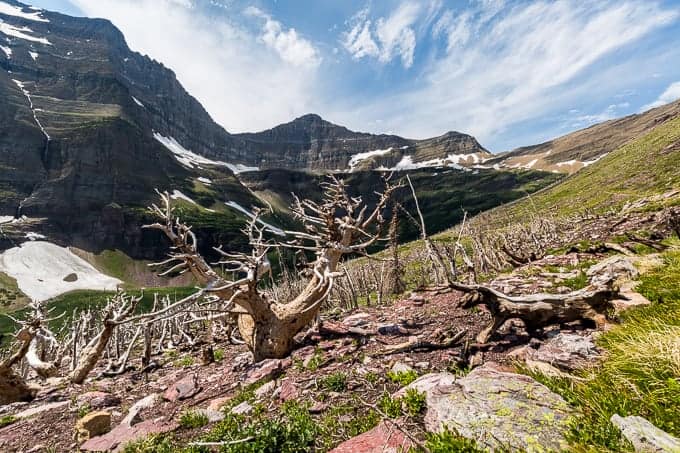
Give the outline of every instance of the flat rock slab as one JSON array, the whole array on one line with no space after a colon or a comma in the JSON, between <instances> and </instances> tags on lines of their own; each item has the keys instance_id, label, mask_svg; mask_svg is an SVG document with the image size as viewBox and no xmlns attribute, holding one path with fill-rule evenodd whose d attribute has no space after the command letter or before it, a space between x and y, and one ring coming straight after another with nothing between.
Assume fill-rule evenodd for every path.
<instances>
[{"instance_id":1,"label":"flat rock slab","mask_svg":"<svg viewBox=\"0 0 680 453\"><path fill-rule=\"evenodd\" d=\"M391 453L406 452L417 446L392 424L383 421L371 430L348 440L342 443L329 453Z\"/></svg>"},{"instance_id":2,"label":"flat rock slab","mask_svg":"<svg viewBox=\"0 0 680 453\"><path fill-rule=\"evenodd\" d=\"M247 386L264 379L271 379L279 375L285 368L289 367L292 362L290 358L285 359L267 359L255 364L248 372L244 384Z\"/></svg>"},{"instance_id":3,"label":"flat rock slab","mask_svg":"<svg viewBox=\"0 0 680 453\"><path fill-rule=\"evenodd\" d=\"M111 431L104 435L92 438L79 447L83 451L87 451L106 452L111 451L118 452L123 450L126 444L146 437L153 434L157 434L176 430L179 426L176 422L172 422L159 420L147 420L132 426L125 424L121 424L117 426Z\"/></svg>"},{"instance_id":4,"label":"flat rock slab","mask_svg":"<svg viewBox=\"0 0 680 453\"><path fill-rule=\"evenodd\" d=\"M92 391L79 395L76 400L76 401L79 406L87 405L92 409L100 409L108 407L117 406L121 404L121 399L118 397L106 392Z\"/></svg>"},{"instance_id":5,"label":"flat rock slab","mask_svg":"<svg viewBox=\"0 0 680 453\"><path fill-rule=\"evenodd\" d=\"M528 359L547 363L563 370L570 371L583 369L596 363L600 357L600 353L590 336L582 336L577 334L567 333L559 333L540 345L538 350L528 349Z\"/></svg>"},{"instance_id":6,"label":"flat rock slab","mask_svg":"<svg viewBox=\"0 0 680 453\"><path fill-rule=\"evenodd\" d=\"M31 408L25 410L13 415L17 418L28 418L39 414L45 412L52 410L58 409L69 405L69 401L63 401L59 402L54 402Z\"/></svg>"},{"instance_id":7,"label":"flat rock slab","mask_svg":"<svg viewBox=\"0 0 680 453\"><path fill-rule=\"evenodd\" d=\"M624 437L632 443L636 452L643 453L676 453L680 452L680 439L673 436L658 428L643 417L635 416L620 417L617 413L611 417L611 422L620 429Z\"/></svg>"},{"instance_id":8,"label":"flat rock slab","mask_svg":"<svg viewBox=\"0 0 680 453\"><path fill-rule=\"evenodd\" d=\"M567 444L564 435L571 410L566 402L558 395L528 376L498 370L491 364L486 364L460 379L449 373L441 373L425 375L406 387L426 393L427 407L425 418L426 429L431 432L441 432L447 427L487 448L529 451L562 450Z\"/></svg>"},{"instance_id":9,"label":"flat rock slab","mask_svg":"<svg viewBox=\"0 0 680 453\"><path fill-rule=\"evenodd\" d=\"M163 395L163 398L172 402L187 399L192 397L201 391L196 374L192 374L186 376L173 384L167 389Z\"/></svg>"}]
</instances>

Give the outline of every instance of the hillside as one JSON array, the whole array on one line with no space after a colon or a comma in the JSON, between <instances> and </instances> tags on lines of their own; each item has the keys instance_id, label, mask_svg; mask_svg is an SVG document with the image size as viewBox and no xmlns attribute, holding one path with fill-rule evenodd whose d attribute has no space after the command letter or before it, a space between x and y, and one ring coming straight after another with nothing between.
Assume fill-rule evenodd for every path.
<instances>
[{"instance_id":1,"label":"hillside","mask_svg":"<svg viewBox=\"0 0 680 453\"><path fill-rule=\"evenodd\" d=\"M498 209L492 216L496 214L507 219L516 219L545 215L563 216L592 211L600 213L610 210L618 210L629 204L630 209L635 209L634 204L642 198L647 198L655 209L680 204L680 171L680 111L670 116L666 116L651 129L598 159L598 161L563 180L557 184L516 203ZM667 106L672 112L680 103ZM653 209L646 205L644 209Z\"/></svg>"},{"instance_id":2,"label":"hillside","mask_svg":"<svg viewBox=\"0 0 680 453\"><path fill-rule=\"evenodd\" d=\"M498 165L502 168L530 168L571 174L594 163L601 158L632 140L642 137L657 126L680 115L680 100L642 113L603 122L541 144L519 148L490 160L487 164Z\"/></svg>"}]
</instances>

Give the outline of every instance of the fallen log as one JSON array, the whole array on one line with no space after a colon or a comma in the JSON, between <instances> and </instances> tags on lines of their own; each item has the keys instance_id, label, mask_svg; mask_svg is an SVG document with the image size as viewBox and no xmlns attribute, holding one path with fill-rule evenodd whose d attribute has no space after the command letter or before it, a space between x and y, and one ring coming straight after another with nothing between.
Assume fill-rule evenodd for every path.
<instances>
[{"instance_id":1,"label":"fallen log","mask_svg":"<svg viewBox=\"0 0 680 453\"><path fill-rule=\"evenodd\" d=\"M618 290L613 286L614 278L610 277L605 280L598 280L585 288L565 294L553 294L543 293L520 296L511 296L489 287L481 285L466 285L455 282L451 284L453 289L463 292L467 295L461 308L469 308L479 305L485 305L492 316L492 322L478 334L476 339L480 343L486 343L497 329L509 319L521 319L529 330L538 329L553 324L587 320L591 321L598 325L604 324L607 312L613 307L611 301L616 295Z\"/></svg>"},{"instance_id":2,"label":"fallen log","mask_svg":"<svg viewBox=\"0 0 680 453\"><path fill-rule=\"evenodd\" d=\"M445 349L458 345L465 335L467 331L460 331L454 335L454 336L439 343L432 342L425 340L421 340L416 337L414 337L403 343L389 346L373 354L373 356L382 356L405 352L418 351L422 352Z\"/></svg>"}]
</instances>

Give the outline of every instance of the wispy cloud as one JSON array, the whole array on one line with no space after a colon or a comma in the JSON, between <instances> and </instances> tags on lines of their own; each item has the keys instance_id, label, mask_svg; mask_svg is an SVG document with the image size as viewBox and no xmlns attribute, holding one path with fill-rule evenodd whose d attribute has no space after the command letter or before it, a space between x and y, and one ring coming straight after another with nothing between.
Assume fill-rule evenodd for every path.
<instances>
[{"instance_id":1,"label":"wispy cloud","mask_svg":"<svg viewBox=\"0 0 680 453\"><path fill-rule=\"evenodd\" d=\"M367 57L375 57L382 63L387 63L396 58L400 58L403 66L407 68L412 67L416 46L416 34L413 27L420 15L421 9L419 4L409 1L404 1L390 16L378 18L374 24L370 18L370 10L366 8L359 11L349 22L349 29L343 33L341 42L346 50L356 59Z\"/></svg>"},{"instance_id":2,"label":"wispy cloud","mask_svg":"<svg viewBox=\"0 0 680 453\"><path fill-rule=\"evenodd\" d=\"M174 70L179 80L189 92L198 99L217 121L231 132L248 131L268 128L311 110L316 94L317 67L320 57L310 42L265 13L258 17L244 15L242 8L230 7L225 1L220 4L228 14L212 17L199 10L199 3L191 0L72 0L87 16L108 18L122 30L131 48L149 55Z\"/></svg>"},{"instance_id":3,"label":"wispy cloud","mask_svg":"<svg viewBox=\"0 0 680 453\"><path fill-rule=\"evenodd\" d=\"M265 20L260 38L268 47L276 51L282 59L296 66L300 66L317 67L321 62L321 58L317 50L310 41L298 35L297 31L293 28L285 30L282 24L258 8L252 6L245 9L245 14Z\"/></svg>"},{"instance_id":4,"label":"wispy cloud","mask_svg":"<svg viewBox=\"0 0 680 453\"><path fill-rule=\"evenodd\" d=\"M384 118L387 127L415 137L429 136L453 128L474 134L485 142L516 124L562 107L557 102L575 104L572 94L580 89L574 82L585 74L587 69L615 51L636 41L652 31L677 20L678 12L651 1L624 0L595 2L537 2L515 3L502 9L503 1L482 1L463 11L443 10L432 27L432 33L446 42L444 53L423 70L423 83L411 90L391 96L361 109L361 114L353 117ZM394 105L401 106L395 113Z\"/></svg>"},{"instance_id":5,"label":"wispy cloud","mask_svg":"<svg viewBox=\"0 0 680 453\"><path fill-rule=\"evenodd\" d=\"M680 80L669 85L663 93L653 102L642 107L641 110L642 111L661 106L674 101L680 99Z\"/></svg>"}]
</instances>

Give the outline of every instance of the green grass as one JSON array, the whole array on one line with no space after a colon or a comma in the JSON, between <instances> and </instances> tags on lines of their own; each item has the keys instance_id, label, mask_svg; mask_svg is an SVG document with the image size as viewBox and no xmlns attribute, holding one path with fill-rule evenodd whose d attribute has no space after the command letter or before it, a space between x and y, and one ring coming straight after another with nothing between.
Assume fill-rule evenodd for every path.
<instances>
[{"instance_id":1,"label":"green grass","mask_svg":"<svg viewBox=\"0 0 680 453\"><path fill-rule=\"evenodd\" d=\"M598 341L599 345L606 350L606 358L599 367L583 374L586 382L574 382L564 379L556 379L534 374L536 378L561 395L583 413L573 418L568 438L574 446L582 450L597 451L626 451L631 447L621 438L619 430L608 421L614 413L622 416L637 415L647 418L651 423L674 436L680 436L680 250L670 250L663 255L664 265L642 276L638 291L652 301L652 305L622 313L622 324L602 335Z\"/></svg>"},{"instance_id":2,"label":"green grass","mask_svg":"<svg viewBox=\"0 0 680 453\"><path fill-rule=\"evenodd\" d=\"M209 423L209 419L207 415L193 411L187 411L181 414L179 421L180 426L187 429L193 429L203 427Z\"/></svg>"},{"instance_id":3,"label":"green grass","mask_svg":"<svg viewBox=\"0 0 680 453\"><path fill-rule=\"evenodd\" d=\"M425 445L431 453L483 453L488 451L478 447L475 441L463 437L454 431L447 429L439 433L428 433L426 436L426 440Z\"/></svg>"},{"instance_id":4,"label":"green grass","mask_svg":"<svg viewBox=\"0 0 680 453\"><path fill-rule=\"evenodd\" d=\"M18 420L15 416L11 415L5 415L7 416L0 417L0 428L7 426L14 423Z\"/></svg>"},{"instance_id":5,"label":"green grass","mask_svg":"<svg viewBox=\"0 0 680 453\"><path fill-rule=\"evenodd\" d=\"M418 375L417 371L413 370L406 371L398 372L388 371L386 374L387 378L391 381L400 385L400 386L404 386L408 385L417 379Z\"/></svg>"},{"instance_id":6,"label":"green grass","mask_svg":"<svg viewBox=\"0 0 680 453\"><path fill-rule=\"evenodd\" d=\"M526 218L528 214L556 213L562 215L571 215L589 209L600 211L621 207L628 201L664 193L680 186L680 152L666 152L666 147L680 140L680 118L675 118L658 126L646 134L617 149L590 166L583 169L548 189L539 192L526 199L507 207L503 207L496 211L506 220ZM667 204L680 202L677 197L673 200L660 200L647 209L657 210Z\"/></svg>"},{"instance_id":7,"label":"green grass","mask_svg":"<svg viewBox=\"0 0 680 453\"><path fill-rule=\"evenodd\" d=\"M336 372L325 377L319 380L319 388L339 393L344 392L347 388L347 374L340 372Z\"/></svg>"}]
</instances>

